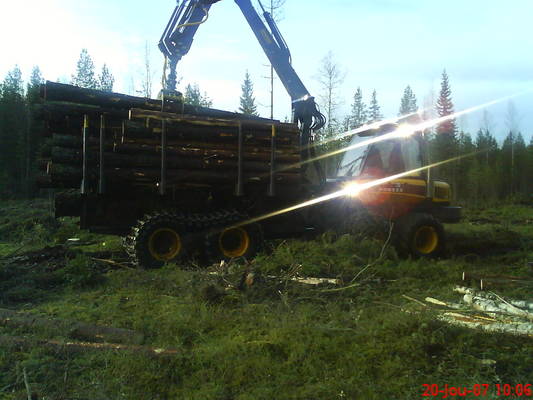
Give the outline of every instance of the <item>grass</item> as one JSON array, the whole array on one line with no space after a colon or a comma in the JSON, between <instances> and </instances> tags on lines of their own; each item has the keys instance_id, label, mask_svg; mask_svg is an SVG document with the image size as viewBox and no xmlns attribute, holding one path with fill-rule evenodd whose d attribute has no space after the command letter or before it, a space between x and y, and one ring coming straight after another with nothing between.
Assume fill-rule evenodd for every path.
<instances>
[{"instance_id":1,"label":"grass","mask_svg":"<svg viewBox=\"0 0 533 400\"><path fill-rule=\"evenodd\" d=\"M451 290L464 271L483 273L532 274L528 262L533 260L533 209L522 205L468 211L464 223L448 227L451 256L440 260L401 260L390 248L378 262L383 242L355 235L326 234L310 241L291 240L271 243L272 250L259 255L253 264L261 274L285 276L297 270L302 275L338 277L348 284L357 273L360 285L337 292L285 282L260 281L247 292L232 291L206 296L214 281L202 270L190 265L167 265L163 269L146 271L115 268L94 261L91 252L109 250L114 257L118 248L118 239L79 232L73 220L47 223L47 203L38 201L31 209L25 203L10 203L11 211L0 213L0 251L3 256L14 251L25 238L33 237L29 249L60 244L73 235L92 245L78 246L66 254L44 262L0 266L0 306L56 317L138 330L145 334L145 345L178 349L178 355L168 358L148 358L140 354L123 352L89 352L74 356L60 351L38 347L22 350L16 346L0 348L0 399L27 399L22 370L26 369L31 387L40 399L407 399L421 398L424 383L467 387L483 383L520 384L532 383L533 340L452 327L436 321L433 311L419 308L401 296L406 295L419 299L430 296L445 300L459 300ZM0 334L67 340L58 333L1 326ZM506 296L531 299L531 293L523 289L503 288L499 293ZM25 221L18 229L14 221ZM361 272L370 262L373 266ZM495 360L491 365L482 360ZM401 312L407 308L417 312Z\"/></svg>"}]
</instances>

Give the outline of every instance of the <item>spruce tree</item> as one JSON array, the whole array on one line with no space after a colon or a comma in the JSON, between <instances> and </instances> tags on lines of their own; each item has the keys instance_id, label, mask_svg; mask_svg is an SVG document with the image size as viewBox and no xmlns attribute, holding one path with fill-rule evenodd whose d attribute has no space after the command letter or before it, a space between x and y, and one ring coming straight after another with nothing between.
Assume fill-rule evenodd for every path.
<instances>
[{"instance_id":1,"label":"spruce tree","mask_svg":"<svg viewBox=\"0 0 533 400\"><path fill-rule=\"evenodd\" d=\"M436 134L431 143L431 161L440 161L449 160L457 156L456 126L454 118L439 124L436 129ZM445 117L453 114L454 110L448 76L444 69L442 76L440 95L437 101L436 110L439 117ZM452 162L436 168L436 174L447 181L454 186L456 182L456 172L457 162ZM455 196L455 186L452 191Z\"/></svg>"},{"instance_id":2,"label":"spruce tree","mask_svg":"<svg viewBox=\"0 0 533 400\"><path fill-rule=\"evenodd\" d=\"M528 150L525 141L521 132L518 132L515 141L515 171L516 171L514 175L515 179L516 190L521 196L526 194L529 185L527 173L528 165Z\"/></svg>"},{"instance_id":3,"label":"spruce tree","mask_svg":"<svg viewBox=\"0 0 533 400\"><path fill-rule=\"evenodd\" d=\"M20 67L16 66L13 70L9 71L3 82L0 103L0 196L18 196L22 193L24 186L23 178L25 177L25 144L26 140L27 120L22 75Z\"/></svg>"},{"instance_id":4,"label":"spruce tree","mask_svg":"<svg viewBox=\"0 0 533 400\"><path fill-rule=\"evenodd\" d=\"M527 169L527 149L523 137L521 133L516 134L511 130L503 142L501 150L501 168L502 180L500 190L500 195L504 198L525 192L527 186L525 172Z\"/></svg>"},{"instance_id":5,"label":"spruce tree","mask_svg":"<svg viewBox=\"0 0 533 400\"><path fill-rule=\"evenodd\" d=\"M417 112L418 110L417 102L416 97L409 85L405 89L401 102L398 116L401 116L411 114Z\"/></svg>"},{"instance_id":6,"label":"spruce tree","mask_svg":"<svg viewBox=\"0 0 533 400\"><path fill-rule=\"evenodd\" d=\"M21 100L24 95L24 86L22 78L22 72L17 64L11 71L9 71L4 80L2 87L4 96L12 99L16 98Z\"/></svg>"},{"instance_id":7,"label":"spruce tree","mask_svg":"<svg viewBox=\"0 0 533 400\"><path fill-rule=\"evenodd\" d=\"M39 101L39 86L44 83L44 80L40 69L38 66L34 66L30 77L30 81L27 87L27 100L29 104L35 103Z\"/></svg>"},{"instance_id":8,"label":"spruce tree","mask_svg":"<svg viewBox=\"0 0 533 400\"><path fill-rule=\"evenodd\" d=\"M36 192L33 178L36 173L35 162L38 156L38 152L42 144L44 132L44 123L36 118L36 104L41 103L40 92L40 86L44 81L39 67L34 65L27 88L26 94L27 112L28 117L25 148L26 166L25 170L26 174L25 179L26 180L25 191L26 197L32 197Z\"/></svg>"},{"instance_id":9,"label":"spruce tree","mask_svg":"<svg viewBox=\"0 0 533 400\"><path fill-rule=\"evenodd\" d=\"M108 68L106 64L104 64L102 68L102 70L99 76L98 77L98 89L107 92L112 92L115 80L114 76L111 73Z\"/></svg>"},{"instance_id":10,"label":"spruce tree","mask_svg":"<svg viewBox=\"0 0 533 400\"><path fill-rule=\"evenodd\" d=\"M207 94L202 95L198 84L196 82L194 85L188 84L185 91L184 98L184 102L191 105L195 106L206 107L212 107L212 100L208 98Z\"/></svg>"},{"instance_id":11,"label":"spruce tree","mask_svg":"<svg viewBox=\"0 0 533 400\"><path fill-rule=\"evenodd\" d=\"M242 92L240 99L240 104L239 111L244 114L249 115L258 116L257 107L255 104L255 99L253 91L253 84L250 76L248 71L246 71L245 76L244 82L241 86Z\"/></svg>"},{"instance_id":12,"label":"spruce tree","mask_svg":"<svg viewBox=\"0 0 533 400\"><path fill-rule=\"evenodd\" d=\"M480 129L477 134L475 142L476 147L476 151L479 152L477 156L478 160L488 166L492 164L496 161L496 155L498 148L497 142L495 138L488 129Z\"/></svg>"},{"instance_id":13,"label":"spruce tree","mask_svg":"<svg viewBox=\"0 0 533 400\"><path fill-rule=\"evenodd\" d=\"M437 101L436 108L439 117L445 117L450 115L454 113L454 107L451 95L451 90L448 76L445 69L442 74L441 88L439 97ZM437 134L445 134L455 138L456 126L455 119L450 119L450 120L443 122L437 126Z\"/></svg>"},{"instance_id":14,"label":"spruce tree","mask_svg":"<svg viewBox=\"0 0 533 400\"><path fill-rule=\"evenodd\" d=\"M463 200L469 200L472 195L471 189L472 185L471 177L469 173L476 159L470 156L475 150L475 145L469 133L460 130L458 137L458 156L465 156L457 161L457 198Z\"/></svg>"},{"instance_id":15,"label":"spruce tree","mask_svg":"<svg viewBox=\"0 0 533 400\"><path fill-rule=\"evenodd\" d=\"M498 196L498 188L500 179L501 179L498 165L499 151L497 141L487 128L478 130L475 142L475 149L478 153L475 164L476 172L472 172L475 176L475 180L477 187L477 197L480 202L494 201Z\"/></svg>"},{"instance_id":16,"label":"spruce tree","mask_svg":"<svg viewBox=\"0 0 533 400\"><path fill-rule=\"evenodd\" d=\"M367 122L367 109L363 99L362 91L360 87L358 87L354 95L353 102L351 106L351 110L350 114L347 119L348 129L355 129L360 127Z\"/></svg>"},{"instance_id":17,"label":"spruce tree","mask_svg":"<svg viewBox=\"0 0 533 400\"><path fill-rule=\"evenodd\" d=\"M97 80L95 76L95 68L92 59L88 53L87 49L82 49L77 65L76 74L72 75L71 83L76 86L84 88L93 89L98 89L98 84Z\"/></svg>"},{"instance_id":18,"label":"spruce tree","mask_svg":"<svg viewBox=\"0 0 533 400\"><path fill-rule=\"evenodd\" d=\"M527 149L527 183L528 181L526 190L530 197L530 198L533 197L533 137L532 137Z\"/></svg>"},{"instance_id":19,"label":"spruce tree","mask_svg":"<svg viewBox=\"0 0 533 400\"><path fill-rule=\"evenodd\" d=\"M377 98L377 94L376 90L374 90L371 98L368 115L368 123L371 123L379 121L383 119L383 114L382 116L381 111Z\"/></svg>"}]
</instances>

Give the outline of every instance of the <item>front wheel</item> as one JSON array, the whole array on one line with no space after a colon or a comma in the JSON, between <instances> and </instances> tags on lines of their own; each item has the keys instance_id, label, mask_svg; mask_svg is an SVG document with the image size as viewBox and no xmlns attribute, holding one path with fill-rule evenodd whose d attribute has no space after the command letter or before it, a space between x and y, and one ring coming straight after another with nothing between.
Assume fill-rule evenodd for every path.
<instances>
[{"instance_id":1,"label":"front wheel","mask_svg":"<svg viewBox=\"0 0 533 400\"><path fill-rule=\"evenodd\" d=\"M414 213L402 217L395 221L394 234L394 242L397 252L402 256L412 256L416 258L429 257L436 257L443 254L445 247L445 235L443 225L430 214L422 213Z\"/></svg>"}]
</instances>

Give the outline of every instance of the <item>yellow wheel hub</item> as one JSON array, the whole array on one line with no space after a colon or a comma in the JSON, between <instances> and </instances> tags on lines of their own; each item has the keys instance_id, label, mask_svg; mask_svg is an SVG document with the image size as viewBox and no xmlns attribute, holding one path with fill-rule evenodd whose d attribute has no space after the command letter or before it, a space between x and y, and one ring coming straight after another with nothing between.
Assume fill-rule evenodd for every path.
<instances>
[{"instance_id":1,"label":"yellow wheel hub","mask_svg":"<svg viewBox=\"0 0 533 400\"><path fill-rule=\"evenodd\" d=\"M414 238L414 244L415 248L419 253L424 254L430 254L435 251L438 246L439 242L439 237L437 232L435 228L431 226L421 226L416 232Z\"/></svg>"},{"instance_id":2,"label":"yellow wheel hub","mask_svg":"<svg viewBox=\"0 0 533 400\"><path fill-rule=\"evenodd\" d=\"M166 262L171 260L178 256L182 248L182 245L180 236L175 230L168 228L161 228L152 233L149 239L149 251L152 257L158 261Z\"/></svg>"},{"instance_id":3,"label":"yellow wheel hub","mask_svg":"<svg viewBox=\"0 0 533 400\"><path fill-rule=\"evenodd\" d=\"M219 248L222 253L225 257L232 258L242 257L246 254L250 247L251 240L249 235L247 231L241 228L230 228L222 232L219 237Z\"/></svg>"}]
</instances>

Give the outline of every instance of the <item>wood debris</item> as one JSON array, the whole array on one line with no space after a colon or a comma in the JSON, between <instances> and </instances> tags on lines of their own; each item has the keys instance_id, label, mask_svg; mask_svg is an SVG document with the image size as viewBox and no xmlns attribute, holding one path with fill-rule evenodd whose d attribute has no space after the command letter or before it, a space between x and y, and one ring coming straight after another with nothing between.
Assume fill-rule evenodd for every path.
<instances>
[{"instance_id":1,"label":"wood debris","mask_svg":"<svg viewBox=\"0 0 533 400\"><path fill-rule=\"evenodd\" d=\"M13 346L28 349L37 347L48 348L70 354L74 354L85 353L89 351L104 351L129 352L154 357L174 356L179 355L179 350L159 348L144 346L128 345L108 343L74 342L54 340L49 340L18 336L0 335L0 347L8 347Z\"/></svg>"},{"instance_id":2,"label":"wood debris","mask_svg":"<svg viewBox=\"0 0 533 400\"><path fill-rule=\"evenodd\" d=\"M303 277L299 275L299 267L285 275L287 276L265 275L261 274L253 269L253 262L247 264L242 272L243 267L235 265L231 262L221 261L221 263L213 266L214 270L207 273L212 276L217 276L223 278L229 278L232 274L236 274L239 282L233 286L242 289L252 287L257 281L258 276L260 280L275 281L288 281L311 286L330 285L339 285L343 282L339 279L331 278L307 277Z\"/></svg>"},{"instance_id":3,"label":"wood debris","mask_svg":"<svg viewBox=\"0 0 533 400\"><path fill-rule=\"evenodd\" d=\"M438 319L454 325L466 327L474 329L481 329L488 332L503 333L533 337L533 303L524 301L507 300L494 293L485 292L470 288L458 286L453 291L463 295L462 303L451 303L428 297L424 300L428 303L447 308L439 310ZM447 310L452 308L454 311Z\"/></svg>"},{"instance_id":4,"label":"wood debris","mask_svg":"<svg viewBox=\"0 0 533 400\"><path fill-rule=\"evenodd\" d=\"M59 332L63 335L76 339L83 340L89 340L95 342L106 342L138 345L144 342L144 335L134 330L95 325L75 321L71 321L47 318L42 316L37 316L27 313L22 313L5 309L0 309L0 326L10 326L32 328L36 327Z\"/></svg>"},{"instance_id":5,"label":"wood debris","mask_svg":"<svg viewBox=\"0 0 533 400\"><path fill-rule=\"evenodd\" d=\"M524 277L501 274L483 274L483 275L467 272L463 272L462 277L464 284L477 287L481 290L488 290L503 287L529 287L533 288L533 277Z\"/></svg>"}]
</instances>

